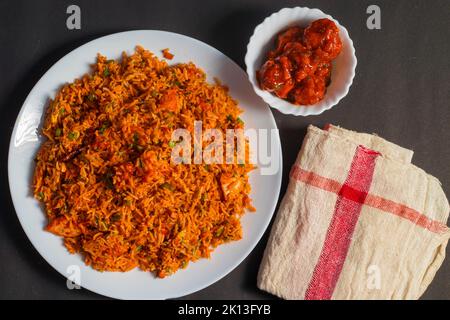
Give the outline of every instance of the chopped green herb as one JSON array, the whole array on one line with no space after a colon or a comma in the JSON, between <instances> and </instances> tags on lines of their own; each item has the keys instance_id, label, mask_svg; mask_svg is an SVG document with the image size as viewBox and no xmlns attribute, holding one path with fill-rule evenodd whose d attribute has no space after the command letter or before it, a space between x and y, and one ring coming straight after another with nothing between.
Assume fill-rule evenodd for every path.
<instances>
[{"instance_id":1,"label":"chopped green herb","mask_svg":"<svg viewBox=\"0 0 450 320\"><path fill-rule=\"evenodd\" d=\"M151 96L154 98L157 97L158 93L156 90L152 90L151 92Z\"/></svg>"},{"instance_id":2,"label":"chopped green herb","mask_svg":"<svg viewBox=\"0 0 450 320\"><path fill-rule=\"evenodd\" d=\"M139 252L142 250L143 246L141 245L140 245L136 247L136 251Z\"/></svg>"},{"instance_id":3,"label":"chopped green herb","mask_svg":"<svg viewBox=\"0 0 450 320\"><path fill-rule=\"evenodd\" d=\"M99 227L100 231L106 231L108 230L108 226L105 221L101 220L100 222L99 220Z\"/></svg>"},{"instance_id":4,"label":"chopped green herb","mask_svg":"<svg viewBox=\"0 0 450 320\"><path fill-rule=\"evenodd\" d=\"M243 163L239 163L240 168L241 167L245 167L245 164Z\"/></svg>"},{"instance_id":5,"label":"chopped green herb","mask_svg":"<svg viewBox=\"0 0 450 320\"><path fill-rule=\"evenodd\" d=\"M121 220L122 216L120 213L116 213L112 215L110 220L112 221L110 222L116 222L120 220Z\"/></svg>"},{"instance_id":6,"label":"chopped green herb","mask_svg":"<svg viewBox=\"0 0 450 320\"><path fill-rule=\"evenodd\" d=\"M98 131L101 133L99 134L104 134L106 130L107 129L108 129L111 124L111 123L108 122L110 121L105 121L107 122L104 122Z\"/></svg>"},{"instance_id":7,"label":"chopped green herb","mask_svg":"<svg viewBox=\"0 0 450 320\"><path fill-rule=\"evenodd\" d=\"M91 102L95 101L97 98L95 94L94 93L90 93L87 97L87 99Z\"/></svg>"},{"instance_id":8,"label":"chopped green herb","mask_svg":"<svg viewBox=\"0 0 450 320\"><path fill-rule=\"evenodd\" d=\"M44 201L45 199L43 192L39 192L38 194L39 200Z\"/></svg>"},{"instance_id":9,"label":"chopped green herb","mask_svg":"<svg viewBox=\"0 0 450 320\"><path fill-rule=\"evenodd\" d=\"M172 269L170 268L166 268L164 271L166 275L169 275L173 273ZM164 242L163 243L164 245Z\"/></svg>"},{"instance_id":10,"label":"chopped green herb","mask_svg":"<svg viewBox=\"0 0 450 320\"><path fill-rule=\"evenodd\" d=\"M114 60L112 59L108 60L107 59L106 63L109 64L114 62Z\"/></svg>"},{"instance_id":11,"label":"chopped green herb","mask_svg":"<svg viewBox=\"0 0 450 320\"><path fill-rule=\"evenodd\" d=\"M106 67L103 72L103 74L106 78L107 77L110 75L110 71L108 67Z\"/></svg>"},{"instance_id":12,"label":"chopped green herb","mask_svg":"<svg viewBox=\"0 0 450 320\"><path fill-rule=\"evenodd\" d=\"M113 181L114 173L110 170L108 170L103 177L103 179L102 179L108 189L114 189L114 185Z\"/></svg>"},{"instance_id":13,"label":"chopped green herb","mask_svg":"<svg viewBox=\"0 0 450 320\"><path fill-rule=\"evenodd\" d=\"M226 119L231 122L234 120L232 116L231 115L227 115Z\"/></svg>"},{"instance_id":14,"label":"chopped green herb","mask_svg":"<svg viewBox=\"0 0 450 320\"><path fill-rule=\"evenodd\" d=\"M244 121L239 117L236 119L238 123L243 124L244 124Z\"/></svg>"},{"instance_id":15,"label":"chopped green herb","mask_svg":"<svg viewBox=\"0 0 450 320\"><path fill-rule=\"evenodd\" d=\"M164 182L164 183L160 185L161 188L171 190L169 191L173 191L175 190L174 186L173 186L169 183L168 182Z\"/></svg>"},{"instance_id":16,"label":"chopped green herb","mask_svg":"<svg viewBox=\"0 0 450 320\"><path fill-rule=\"evenodd\" d=\"M139 145L139 137L138 133L134 133L133 136L133 141L131 145L131 148L135 149L139 151L142 151L144 148L143 147Z\"/></svg>"},{"instance_id":17,"label":"chopped green herb","mask_svg":"<svg viewBox=\"0 0 450 320\"><path fill-rule=\"evenodd\" d=\"M60 128L56 128L55 132L55 136L57 137L61 136L62 130Z\"/></svg>"},{"instance_id":18,"label":"chopped green herb","mask_svg":"<svg viewBox=\"0 0 450 320\"><path fill-rule=\"evenodd\" d=\"M225 227L221 226L216 230L215 235L217 237L219 237L223 234L224 228Z\"/></svg>"},{"instance_id":19,"label":"chopped green herb","mask_svg":"<svg viewBox=\"0 0 450 320\"><path fill-rule=\"evenodd\" d=\"M138 166L139 168L143 168L143 166L144 168L143 163L141 158L138 158Z\"/></svg>"},{"instance_id":20,"label":"chopped green herb","mask_svg":"<svg viewBox=\"0 0 450 320\"><path fill-rule=\"evenodd\" d=\"M61 108L59 113L61 114L59 115L64 115L66 111L65 108Z\"/></svg>"},{"instance_id":21,"label":"chopped green herb","mask_svg":"<svg viewBox=\"0 0 450 320\"><path fill-rule=\"evenodd\" d=\"M176 146L177 142L173 141L170 141L169 143L169 147L173 148L174 147Z\"/></svg>"},{"instance_id":22,"label":"chopped green herb","mask_svg":"<svg viewBox=\"0 0 450 320\"><path fill-rule=\"evenodd\" d=\"M79 133L74 131L73 131L68 134L68 138L71 140L75 140L79 137Z\"/></svg>"}]
</instances>

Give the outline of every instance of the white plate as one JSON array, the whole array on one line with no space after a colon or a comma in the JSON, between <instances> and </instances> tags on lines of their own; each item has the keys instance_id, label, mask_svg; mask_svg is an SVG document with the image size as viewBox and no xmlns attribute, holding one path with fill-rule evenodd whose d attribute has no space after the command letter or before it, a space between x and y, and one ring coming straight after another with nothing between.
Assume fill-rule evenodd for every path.
<instances>
[{"instance_id":1,"label":"white plate","mask_svg":"<svg viewBox=\"0 0 450 320\"><path fill-rule=\"evenodd\" d=\"M217 248L213 253L211 259L202 259L177 272L172 276L162 279L155 278L152 274L136 269L127 273L105 272L101 273L85 266L80 255L70 255L63 245L62 239L43 230L46 223L46 217L38 201L33 198L31 188L34 165L33 159L42 141L36 133L49 98L53 98L60 85L71 81L89 71L89 65L94 63L98 52L110 58L119 58L122 51L133 52L136 45L141 45L161 58L161 49L168 48L175 56L169 64L192 61L206 72L209 81L216 77L229 86L231 94L245 111L242 117L246 124L246 128L255 128L276 129L276 124L269 108L255 94L244 71L230 59L217 50L206 44L186 36L168 32L143 30L119 33L103 37L90 42L69 53L48 70L35 86L27 97L17 118L10 142L8 165L9 184L13 201L18 217L25 232L36 249L53 268L66 277L74 273L70 266L78 266L81 271L80 283L82 287L106 296L124 299L164 299L182 296L200 290L217 281L230 272L243 261L260 239L269 224L278 199L281 182L281 168L273 175L261 175L260 169L250 173L250 180L253 190L251 196L257 211L253 213L247 213L242 219L243 239ZM277 159L281 162L281 148L278 132L276 132L274 151L279 155Z\"/></svg>"},{"instance_id":2,"label":"white plate","mask_svg":"<svg viewBox=\"0 0 450 320\"><path fill-rule=\"evenodd\" d=\"M252 84L255 91L262 99L272 107L285 114L290 114L298 116L318 115L331 108L347 95L354 78L357 61L352 41L345 27L340 24L337 20L318 9L312 9L304 7L296 7L294 8L284 8L268 17L259 25L256 27L247 47L247 52L245 58L246 67L249 79ZM327 18L335 22L340 32L340 36L343 46L341 53L333 61L333 67L331 77L331 82L323 99L314 105L306 106L295 105L268 92L260 89L256 76L256 72L262 65L268 51L273 48L276 35L287 28L293 26L306 26L316 20L323 18Z\"/></svg>"}]
</instances>

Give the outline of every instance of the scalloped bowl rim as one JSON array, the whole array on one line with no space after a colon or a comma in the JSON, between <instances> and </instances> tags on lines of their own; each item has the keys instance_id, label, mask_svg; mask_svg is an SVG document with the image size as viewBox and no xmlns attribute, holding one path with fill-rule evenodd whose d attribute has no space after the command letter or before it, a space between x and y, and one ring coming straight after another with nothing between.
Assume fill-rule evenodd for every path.
<instances>
[{"instance_id":1,"label":"scalloped bowl rim","mask_svg":"<svg viewBox=\"0 0 450 320\"><path fill-rule=\"evenodd\" d=\"M320 10L321 9L302 7L297 7L293 8L284 8L276 12L265 18L263 22L256 26L247 46L247 51L245 57L245 61L247 74L250 81L256 94L264 100L271 107L285 114L299 115L304 116L320 114L338 104L340 100L344 98L348 93L354 79L357 62L354 45L346 28L340 24L338 20ZM312 12L317 15L327 18L335 22L339 29L342 41L347 44L350 50L350 62L347 68L347 80L334 99L331 99L328 91L324 98L316 104L307 106L301 105L296 105L277 97L269 92L260 89L256 76L256 71L253 65L255 61L261 53L255 53L255 43L257 38L262 31L261 30L272 21L292 12L296 15L307 12ZM284 28L292 25L292 21L284 25L284 27L270 34L272 38L274 36ZM257 48L263 45L257 44Z\"/></svg>"}]
</instances>

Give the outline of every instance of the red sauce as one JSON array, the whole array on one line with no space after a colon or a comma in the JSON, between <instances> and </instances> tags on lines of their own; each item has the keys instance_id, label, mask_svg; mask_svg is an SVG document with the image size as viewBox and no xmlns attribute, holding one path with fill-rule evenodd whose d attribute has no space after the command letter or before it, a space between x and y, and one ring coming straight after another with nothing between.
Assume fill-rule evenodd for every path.
<instances>
[{"instance_id":1,"label":"red sauce","mask_svg":"<svg viewBox=\"0 0 450 320\"><path fill-rule=\"evenodd\" d=\"M275 49L268 53L267 60L256 74L262 89L271 92L277 96L298 105L309 105L314 104L323 99L327 87L330 83L331 76L332 60L338 56L342 48L342 44L339 34L339 30L333 21L326 19L320 19L315 21L305 29L300 27L292 27L282 32L277 36Z\"/></svg>"}]
</instances>

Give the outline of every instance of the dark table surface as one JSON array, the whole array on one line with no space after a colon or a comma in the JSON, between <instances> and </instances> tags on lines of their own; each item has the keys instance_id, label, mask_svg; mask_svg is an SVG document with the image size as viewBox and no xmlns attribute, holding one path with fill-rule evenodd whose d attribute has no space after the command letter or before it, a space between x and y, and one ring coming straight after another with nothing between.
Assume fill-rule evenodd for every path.
<instances>
[{"instance_id":1,"label":"dark table surface","mask_svg":"<svg viewBox=\"0 0 450 320\"><path fill-rule=\"evenodd\" d=\"M243 67L247 42L255 26L272 13L284 7L305 6L318 8L334 17L347 28L354 42L358 63L355 79L348 95L334 108L318 116L300 117L288 116L273 110L280 131L285 169L281 194L286 190L287 174L300 147L308 124L322 125L332 123L354 130L377 133L385 138L415 151L413 162L441 180L445 192L450 195L450 86L450 1L384 1L380 0L288 1L273 0L181 1L164 0L160 1L79 1L75 0L41 1L0 0L0 122L1 155L0 274L0 299L100 299L105 298L87 290L67 290L65 279L49 266L32 246L19 224L10 198L7 174L7 157L9 141L15 119L26 96L45 71L61 57L86 42L101 36L125 30L146 29L167 30L196 38L217 48ZM268 231L256 248L234 271L210 287L185 297L190 299L269 299L274 297L256 289L256 274L268 236ZM450 299L450 260L448 257L423 297L425 299ZM66 25L66 9L72 3L81 7L81 30L67 30ZM377 4L381 9L381 30L369 30L366 26L366 9L371 4Z\"/></svg>"}]
</instances>

